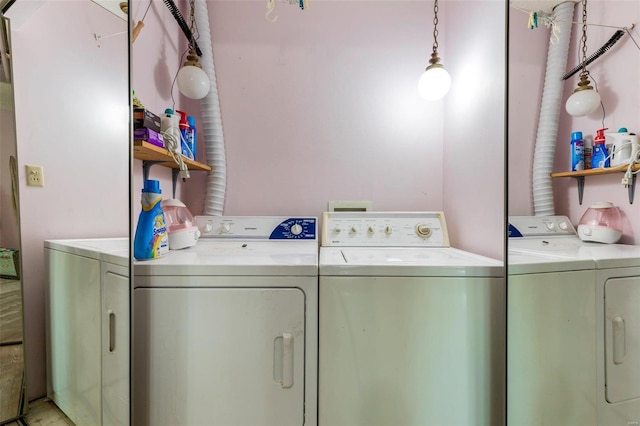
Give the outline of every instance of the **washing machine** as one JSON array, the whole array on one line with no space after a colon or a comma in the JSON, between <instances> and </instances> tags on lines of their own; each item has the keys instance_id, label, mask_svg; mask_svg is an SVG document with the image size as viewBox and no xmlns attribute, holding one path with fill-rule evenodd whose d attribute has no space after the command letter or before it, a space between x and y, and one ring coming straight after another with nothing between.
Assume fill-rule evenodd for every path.
<instances>
[{"instance_id":1,"label":"washing machine","mask_svg":"<svg viewBox=\"0 0 640 426\"><path fill-rule=\"evenodd\" d=\"M274 425L315 425L317 421L317 371L318 251L317 218L283 217L218 217L196 216L194 221L203 233L194 247L171 251L165 256L154 260L134 262L133 424L158 426L167 425Z\"/></svg>"},{"instance_id":2,"label":"washing machine","mask_svg":"<svg viewBox=\"0 0 640 426\"><path fill-rule=\"evenodd\" d=\"M512 215L509 219L508 264L508 325L507 410L508 422L521 425L535 424L566 425L633 425L640 422L640 316L637 308L640 304L640 246L583 242L566 216L533 217Z\"/></svg>"},{"instance_id":3,"label":"washing machine","mask_svg":"<svg viewBox=\"0 0 640 426\"><path fill-rule=\"evenodd\" d=\"M504 315L504 270L502 262L458 249L450 246L445 218L443 212L326 212L323 217L319 267L320 316L319 324L319 424L328 426L415 425L503 425L505 332Z\"/></svg>"}]
</instances>

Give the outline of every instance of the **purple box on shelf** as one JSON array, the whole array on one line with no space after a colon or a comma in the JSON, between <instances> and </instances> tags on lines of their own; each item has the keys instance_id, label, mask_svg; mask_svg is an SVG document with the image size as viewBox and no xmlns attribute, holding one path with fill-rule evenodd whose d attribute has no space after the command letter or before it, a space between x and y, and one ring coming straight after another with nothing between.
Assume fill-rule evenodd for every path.
<instances>
[{"instance_id":1,"label":"purple box on shelf","mask_svg":"<svg viewBox=\"0 0 640 426\"><path fill-rule=\"evenodd\" d=\"M146 128L139 128L134 130L134 140L142 140L152 144L160 147L164 147L163 135L158 133L153 130Z\"/></svg>"}]
</instances>

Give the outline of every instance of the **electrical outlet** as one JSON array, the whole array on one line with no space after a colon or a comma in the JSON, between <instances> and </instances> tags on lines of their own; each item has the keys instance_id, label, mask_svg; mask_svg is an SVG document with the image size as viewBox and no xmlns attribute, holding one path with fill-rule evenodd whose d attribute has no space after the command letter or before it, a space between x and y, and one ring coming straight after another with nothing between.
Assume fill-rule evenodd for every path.
<instances>
[{"instance_id":1,"label":"electrical outlet","mask_svg":"<svg viewBox=\"0 0 640 426\"><path fill-rule=\"evenodd\" d=\"M28 186L35 186L44 187L43 166L32 166L26 165L27 183Z\"/></svg>"}]
</instances>

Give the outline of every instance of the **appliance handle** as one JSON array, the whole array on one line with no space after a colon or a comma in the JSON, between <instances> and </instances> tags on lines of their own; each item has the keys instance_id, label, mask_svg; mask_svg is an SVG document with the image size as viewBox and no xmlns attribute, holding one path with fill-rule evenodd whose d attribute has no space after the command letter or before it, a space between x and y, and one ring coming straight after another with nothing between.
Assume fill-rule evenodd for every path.
<instances>
[{"instance_id":1,"label":"appliance handle","mask_svg":"<svg viewBox=\"0 0 640 426\"><path fill-rule=\"evenodd\" d=\"M273 375L273 380L283 388L291 388L293 385L293 363L294 341L293 334L291 333L283 332L274 339Z\"/></svg>"},{"instance_id":2,"label":"appliance handle","mask_svg":"<svg viewBox=\"0 0 640 426\"><path fill-rule=\"evenodd\" d=\"M116 317L113 311L109 310L108 313L108 344L109 352L112 353L115 351L116 333Z\"/></svg>"},{"instance_id":3,"label":"appliance handle","mask_svg":"<svg viewBox=\"0 0 640 426\"><path fill-rule=\"evenodd\" d=\"M293 385L293 366L294 344L293 334L284 332L282 333L283 343L282 370L283 370L282 383L282 388L291 388Z\"/></svg>"},{"instance_id":4,"label":"appliance handle","mask_svg":"<svg viewBox=\"0 0 640 426\"><path fill-rule=\"evenodd\" d=\"M625 324L623 316L617 316L612 319L612 325L613 329L612 333L613 353L613 362L615 365L619 365L623 363L625 355Z\"/></svg>"}]
</instances>

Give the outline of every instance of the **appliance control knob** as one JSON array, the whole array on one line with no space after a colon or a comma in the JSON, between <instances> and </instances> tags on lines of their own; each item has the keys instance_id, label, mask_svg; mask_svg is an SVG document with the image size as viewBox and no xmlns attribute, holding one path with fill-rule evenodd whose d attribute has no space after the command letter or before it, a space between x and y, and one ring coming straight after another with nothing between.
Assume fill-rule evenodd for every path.
<instances>
[{"instance_id":1,"label":"appliance control knob","mask_svg":"<svg viewBox=\"0 0 640 426\"><path fill-rule=\"evenodd\" d=\"M416 227L416 232L419 236L424 237L428 237L431 235L432 231L430 227L428 225L424 224L418 224Z\"/></svg>"},{"instance_id":2,"label":"appliance control knob","mask_svg":"<svg viewBox=\"0 0 640 426\"><path fill-rule=\"evenodd\" d=\"M209 222L202 227L200 231L202 234L206 234L211 232L213 229L212 225Z\"/></svg>"},{"instance_id":3,"label":"appliance control knob","mask_svg":"<svg viewBox=\"0 0 640 426\"><path fill-rule=\"evenodd\" d=\"M226 223L225 223L221 225L221 228L220 233L229 233L231 229L230 225Z\"/></svg>"},{"instance_id":4,"label":"appliance control knob","mask_svg":"<svg viewBox=\"0 0 640 426\"><path fill-rule=\"evenodd\" d=\"M389 235L390 234L392 233L392 227L388 225L385 228L385 233Z\"/></svg>"},{"instance_id":5,"label":"appliance control knob","mask_svg":"<svg viewBox=\"0 0 640 426\"><path fill-rule=\"evenodd\" d=\"M547 229L551 231L555 231L556 227L554 222L547 222L546 225Z\"/></svg>"},{"instance_id":6,"label":"appliance control knob","mask_svg":"<svg viewBox=\"0 0 640 426\"><path fill-rule=\"evenodd\" d=\"M569 229L567 222L563 221L561 221L558 226L559 226L560 229L565 231Z\"/></svg>"},{"instance_id":7,"label":"appliance control knob","mask_svg":"<svg viewBox=\"0 0 640 426\"><path fill-rule=\"evenodd\" d=\"M358 232L358 228L356 226L352 226L350 230L350 232L355 234L356 233Z\"/></svg>"},{"instance_id":8,"label":"appliance control knob","mask_svg":"<svg viewBox=\"0 0 640 426\"><path fill-rule=\"evenodd\" d=\"M374 234L375 232L375 227L372 225L368 227L368 233L370 234Z\"/></svg>"},{"instance_id":9,"label":"appliance control knob","mask_svg":"<svg viewBox=\"0 0 640 426\"><path fill-rule=\"evenodd\" d=\"M584 226L582 232L587 236L591 236L592 232L592 229L590 227Z\"/></svg>"},{"instance_id":10,"label":"appliance control knob","mask_svg":"<svg viewBox=\"0 0 640 426\"><path fill-rule=\"evenodd\" d=\"M339 233L341 232L341 228L337 226L333 229L334 234L335 233Z\"/></svg>"},{"instance_id":11,"label":"appliance control knob","mask_svg":"<svg viewBox=\"0 0 640 426\"><path fill-rule=\"evenodd\" d=\"M291 226L291 233L295 235L300 235L302 232L302 226L299 224L295 224Z\"/></svg>"}]
</instances>

